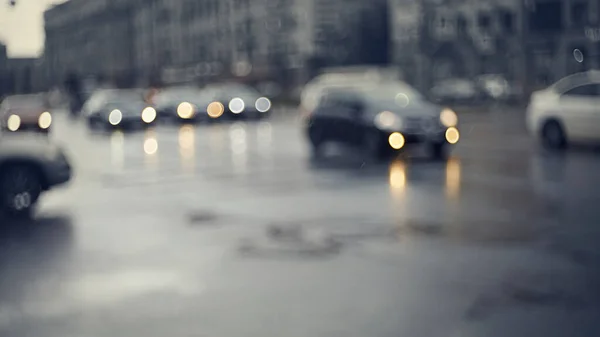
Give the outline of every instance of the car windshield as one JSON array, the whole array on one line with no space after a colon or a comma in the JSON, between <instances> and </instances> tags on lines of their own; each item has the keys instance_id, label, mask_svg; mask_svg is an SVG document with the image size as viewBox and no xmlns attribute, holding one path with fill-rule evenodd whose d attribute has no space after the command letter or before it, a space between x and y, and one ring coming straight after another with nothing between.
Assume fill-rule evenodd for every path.
<instances>
[{"instance_id":1,"label":"car windshield","mask_svg":"<svg viewBox=\"0 0 600 337\"><path fill-rule=\"evenodd\" d=\"M156 98L156 103L164 103L174 101L183 101L181 100L189 101L197 100L200 94L199 90L191 89L184 89L182 90L170 90L159 93Z\"/></svg>"},{"instance_id":2,"label":"car windshield","mask_svg":"<svg viewBox=\"0 0 600 337\"><path fill-rule=\"evenodd\" d=\"M0 105L4 109L36 109L45 107L45 100L41 97L36 95L36 96L30 95L32 96L15 96L7 97Z\"/></svg>"},{"instance_id":3,"label":"car windshield","mask_svg":"<svg viewBox=\"0 0 600 337\"><path fill-rule=\"evenodd\" d=\"M561 79L549 87L548 89L556 93L561 95L575 88L583 86L587 84L596 84L600 83L600 71L588 71L574 74L567 76Z\"/></svg>"},{"instance_id":4,"label":"car windshield","mask_svg":"<svg viewBox=\"0 0 600 337\"><path fill-rule=\"evenodd\" d=\"M220 88L220 93L230 98L232 97L249 98L256 98L261 95L254 89L250 87L241 85L229 85Z\"/></svg>"}]
</instances>

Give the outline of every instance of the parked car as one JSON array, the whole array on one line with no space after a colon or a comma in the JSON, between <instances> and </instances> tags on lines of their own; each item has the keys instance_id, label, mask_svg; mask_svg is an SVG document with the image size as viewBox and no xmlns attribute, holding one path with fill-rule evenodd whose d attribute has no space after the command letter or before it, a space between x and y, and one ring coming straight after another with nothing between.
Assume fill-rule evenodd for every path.
<instances>
[{"instance_id":1,"label":"parked car","mask_svg":"<svg viewBox=\"0 0 600 337\"><path fill-rule=\"evenodd\" d=\"M436 102L451 104L472 104L478 102L481 97L480 92L474 82L470 80L457 78L441 80L433 86L430 91L431 98Z\"/></svg>"},{"instance_id":2,"label":"parked car","mask_svg":"<svg viewBox=\"0 0 600 337\"><path fill-rule=\"evenodd\" d=\"M46 134L50 131L52 123L52 115L49 108L49 103L45 95L40 94L34 95L19 95L9 96L4 99L0 105L0 125L3 130L12 132L27 131L31 131Z\"/></svg>"},{"instance_id":3,"label":"parked car","mask_svg":"<svg viewBox=\"0 0 600 337\"><path fill-rule=\"evenodd\" d=\"M223 110L219 116L221 116L232 119L260 119L268 117L271 111L272 104L270 99L261 95L258 91L251 87L246 85L235 83L223 84L208 87L203 90L202 94L204 99L210 102L211 106L207 107L209 116L217 115L218 110Z\"/></svg>"},{"instance_id":4,"label":"parked car","mask_svg":"<svg viewBox=\"0 0 600 337\"><path fill-rule=\"evenodd\" d=\"M134 89L128 90L106 89L96 91L84 105L82 110L83 114L87 120L89 127L93 129L106 128L132 128L148 126L154 123L158 114L155 109L147 104L144 99L143 91Z\"/></svg>"},{"instance_id":5,"label":"parked car","mask_svg":"<svg viewBox=\"0 0 600 337\"><path fill-rule=\"evenodd\" d=\"M207 121L211 119L207 113L207 107L211 102L202 93L198 88L190 87L175 87L161 90L154 98L154 102L159 120L180 121L188 122L193 121Z\"/></svg>"},{"instance_id":6,"label":"parked car","mask_svg":"<svg viewBox=\"0 0 600 337\"><path fill-rule=\"evenodd\" d=\"M544 146L551 149L564 149L569 143L592 142L600 142L600 71L592 70L567 76L546 89L532 93L527 110L527 125L530 133L541 141Z\"/></svg>"},{"instance_id":7,"label":"parked car","mask_svg":"<svg viewBox=\"0 0 600 337\"><path fill-rule=\"evenodd\" d=\"M337 87L327 90L321 98L315 109L311 112L306 120L306 133L314 155L321 156L324 143L334 141L361 148L377 158L418 145L426 146L433 157L442 158L446 156L451 145L455 144L459 141L458 120L456 113L426 101L421 95L408 85L400 82L382 82L382 83L345 88Z\"/></svg>"},{"instance_id":8,"label":"parked car","mask_svg":"<svg viewBox=\"0 0 600 337\"><path fill-rule=\"evenodd\" d=\"M15 216L29 214L38 201L41 194L69 181L72 175L71 166L63 150L46 139L11 133L0 135L0 210L4 215Z\"/></svg>"}]
</instances>

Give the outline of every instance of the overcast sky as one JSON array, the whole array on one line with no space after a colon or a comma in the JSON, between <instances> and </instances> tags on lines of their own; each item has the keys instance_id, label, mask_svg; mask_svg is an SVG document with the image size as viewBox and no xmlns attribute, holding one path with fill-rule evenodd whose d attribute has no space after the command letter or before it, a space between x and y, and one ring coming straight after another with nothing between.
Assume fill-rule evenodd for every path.
<instances>
[{"instance_id":1,"label":"overcast sky","mask_svg":"<svg viewBox=\"0 0 600 337\"><path fill-rule=\"evenodd\" d=\"M36 56L40 54L43 49L44 36L43 23L43 11L54 3L64 2L64 0L17 0L16 6L12 7L9 6L9 0L0 0L0 41L7 45L9 56L13 57L20 56Z\"/></svg>"}]
</instances>

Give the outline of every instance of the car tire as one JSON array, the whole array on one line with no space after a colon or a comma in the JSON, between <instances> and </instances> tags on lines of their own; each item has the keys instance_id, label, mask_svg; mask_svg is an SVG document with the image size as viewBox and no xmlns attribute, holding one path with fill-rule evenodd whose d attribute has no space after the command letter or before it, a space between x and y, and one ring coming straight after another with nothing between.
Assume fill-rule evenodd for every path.
<instances>
[{"instance_id":1,"label":"car tire","mask_svg":"<svg viewBox=\"0 0 600 337\"><path fill-rule=\"evenodd\" d=\"M556 150L561 150L565 148L567 144L566 138L564 130L562 126L558 121L554 120L548 120L542 128L541 137L544 147L549 149Z\"/></svg>"},{"instance_id":2,"label":"car tire","mask_svg":"<svg viewBox=\"0 0 600 337\"><path fill-rule=\"evenodd\" d=\"M434 160L443 160L447 159L449 150L448 145L444 142L437 142L429 144L429 152L431 156Z\"/></svg>"},{"instance_id":3,"label":"car tire","mask_svg":"<svg viewBox=\"0 0 600 337\"><path fill-rule=\"evenodd\" d=\"M365 133L363 139L363 150L366 155L365 157L372 159L376 161L380 161L384 159L385 155L385 149L382 142L382 138L379 133L375 131Z\"/></svg>"},{"instance_id":4,"label":"car tire","mask_svg":"<svg viewBox=\"0 0 600 337\"><path fill-rule=\"evenodd\" d=\"M89 118L88 121L88 125L89 129L95 131L100 130L105 127L104 126L98 119L93 118Z\"/></svg>"},{"instance_id":5,"label":"car tire","mask_svg":"<svg viewBox=\"0 0 600 337\"><path fill-rule=\"evenodd\" d=\"M317 129L311 127L308 131L309 141L311 148L311 156L314 158L321 158L323 155L323 144L324 142L320 133Z\"/></svg>"},{"instance_id":6,"label":"car tire","mask_svg":"<svg viewBox=\"0 0 600 337\"><path fill-rule=\"evenodd\" d=\"M27 164L10 164L3 167L0 176L0 208L3 214L13 217L27 216L31 214L42 191L42 178L38 170L34 166Z\"/></svg>"}]
</instances>

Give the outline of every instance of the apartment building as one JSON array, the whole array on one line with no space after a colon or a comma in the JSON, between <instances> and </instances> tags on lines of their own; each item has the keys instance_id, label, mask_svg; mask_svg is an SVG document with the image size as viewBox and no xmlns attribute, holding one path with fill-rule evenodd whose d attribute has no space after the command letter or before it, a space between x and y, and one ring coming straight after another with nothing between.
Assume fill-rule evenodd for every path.
<instances>
[{"instance_id":1,"label":"apartment building","mask_svg":"<svg viewBox=\"0 0 600 337\"><path fill-rule=\"evenodd\" d=\"M133 40L132 7L133 1L121 0L71 0L53 7L44 13L46 38L45 43L44 53L49 75L54 85L62 83L66 75L73 72L82 75L99 75L118 84L128 85L134 76Z\"/></svg>"},{"instance_id":2,"label":"apartment building","mask_svg":"<svg viewBox=\"0 0 600 337\"><path fill-rule=\"evenodd\" d=\"M483 74L501 74L516 86L521 87L525 80L525 52L523 48L524 33L523 29L523 0L437 0L423 0L409 7L405 1L396 0L394 35L396 59L406 59L406 50L413 50L418 45L416 68L420 69L420 74L415 76L421 77L420 89L427 90L438 80L452 77L471 78ZM412 14L403 13L401 7L411 8ZM415 24L421 27L415 29Z\"/></svg>"}]
</instances>

